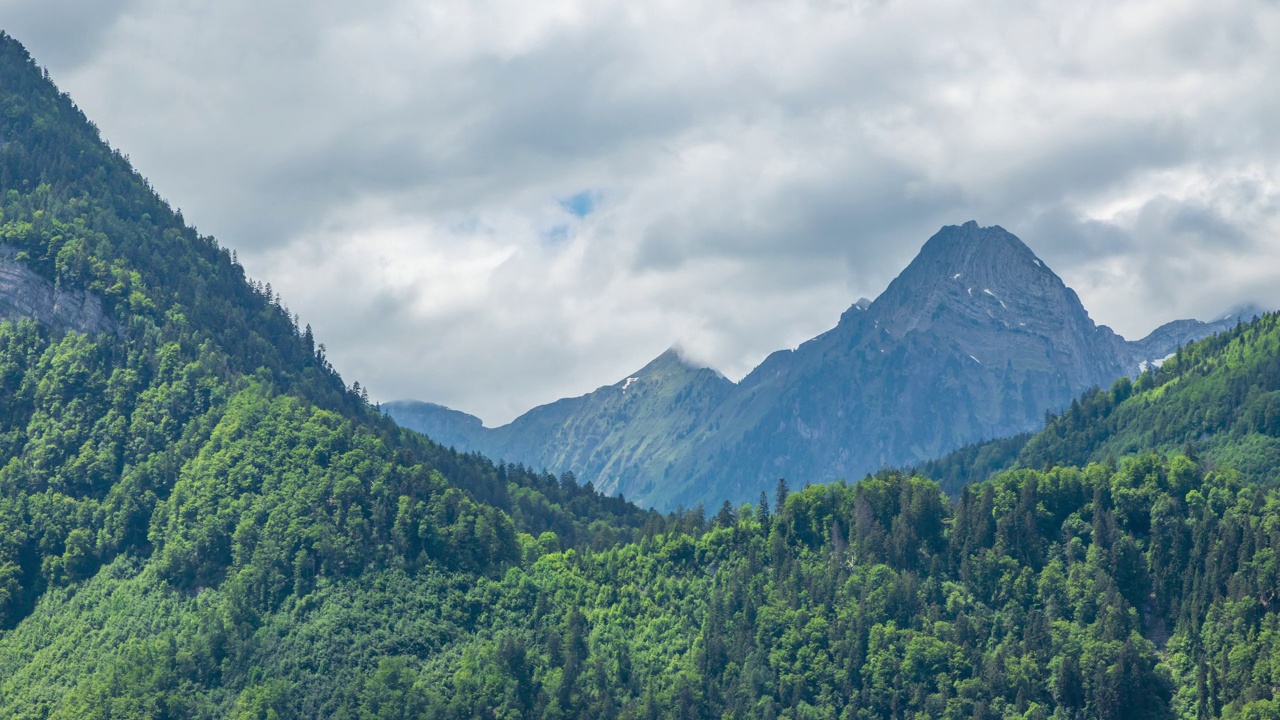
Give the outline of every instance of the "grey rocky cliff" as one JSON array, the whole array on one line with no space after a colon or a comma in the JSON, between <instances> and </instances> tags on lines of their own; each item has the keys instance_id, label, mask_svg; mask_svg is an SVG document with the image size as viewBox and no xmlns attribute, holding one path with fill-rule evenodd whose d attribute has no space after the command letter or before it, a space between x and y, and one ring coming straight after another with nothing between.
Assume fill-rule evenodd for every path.
<instances>
[{"instance_id":1,"label":"grey rocky cliff","mask_svg":"<svg viewBox=\"0 0 1280 720\"><path fill-rule=\"evenodd\" d=\"M1236 308L1214 321L1206 322L1192 319L1176 320L1161 326L1142 339L1128 344L1131 374L1138 374L1152 367L1157 367L1174 354L1178 348L1216 333L1229 329L1242 322L1248 322L1264 314L1265 310L1255 305L1246 305Z\"/></svg>"},{"instance_id":2,"label":"grey rocky cliff","mask_svg":"<svg viewBox=\"0 0 1280 720\"><path fill-rule=\"evenodd\" d=\"M61 287L38 274L16 258L16 250L0 245L0 320L16 321L25 318L32 318L60 333L72 330L92 334L106 333L118 334L121 328L105 313L102 301L94 294L80 290Z\"/></svg>"}]
</instances>

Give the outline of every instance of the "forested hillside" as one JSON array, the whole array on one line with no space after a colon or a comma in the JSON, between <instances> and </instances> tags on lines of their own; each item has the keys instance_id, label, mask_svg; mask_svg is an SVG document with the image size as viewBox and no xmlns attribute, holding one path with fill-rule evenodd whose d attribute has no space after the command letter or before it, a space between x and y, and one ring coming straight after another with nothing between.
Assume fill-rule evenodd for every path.
<instances>
[{"instance_id":1,"label":"forested hillside","mask_svg":"<svg viewBox=\"0 0 1280 720\"><path fill-rule=\"evenodd\" d=\"M299 328L268 285L248 281L230 253L186 226L33 63L16 40L0 36L0 242L14 259L61 286L97 295L120 331L91 335L57 332L32 320L0 323L0 713L7 717L175 717L226 706L225 696L263 670L241 662L260 650L262 619L329 585L393 570L443 578L459 589L520 562L526 552L617 543L664 519L575 484L449 452L388 422L332 370L308 328ZM344 647L336 673L373 671L377 647L362 655ZM185 663L174 652L228 665L211 675L181 676Z\"/></svg>"},{"instance_id":2,"label":"forested hillside","mask_svg":"<svg viewBox=\"0 0 1280 720\"><path fill-rule=\"evenodd\" d=\"M784 484L752 505L658 515L561 478L451 452L390 423L335 374L308 330L299 327L266 285L249 282L228 252L186 227L9 38L0 36L0 244L50 283L99 296L117 331L89 335L27 320L0 322L0 718L895 718L1278 717L1280 491L1207 459L1144 454L1086 467L1020 470L965 488L953 502L928 479L896 473L788 493ZM1232 408L1256 394L1214 374L1276 363L1274 317L1185 352L1095 418L1121 418L1133 398L1149 397L1151 409L1187 394L1188 408ZM1270 427L1262 400L1251 399L1257 432ZM1137 435L1123 451L1166 437Z\"/></svg>"},{"instance_id":3,"label":"forested hillside","mask_svg":"<svg viewBox=\"0 0 1280 720\"><path fill-rule=\"evenodd\" d=\"M965 491L953 507L930 481L891 473L850 485L815 486L736 513L725 511L706 528L693 527L601 553L553 555L507 577L503 596L522 599L496 618L496 627L425 663L406 699L433 717L997 718L1278 717L1273 688L1280 678L1280 618L1277 605L1280 493L1247 485L1232 473L1206 473L1185 457L1141 456L1114 467L1018 472Z\"/></svg>"}]
</instances>

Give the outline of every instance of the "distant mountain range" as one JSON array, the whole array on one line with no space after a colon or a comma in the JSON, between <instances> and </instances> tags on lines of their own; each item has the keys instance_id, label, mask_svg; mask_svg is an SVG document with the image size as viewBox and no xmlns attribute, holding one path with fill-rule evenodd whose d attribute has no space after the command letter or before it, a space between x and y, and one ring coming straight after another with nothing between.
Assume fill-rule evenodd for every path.
<instances>
[{"instance_id":1,"label":"distant mountain range","mask_svg":"<svg viewBox=\"0 0 1280 720\"><path fill-rule=\"evenodd\" d=\"M942 228L876 301L859 300L843 314L836 327L792 350L776 351L739 383L692 363L672 348L626 379L587 394L534 408L503 427L486 428L478 418L435 404L398 400L382 407L397 422L456 448L558 472L569 471L600 490L660 508L752 500L783 477L798 485L858 477L886 466L907 466L938 457L975 441L1024 433L1043 426L1046 411L1060 410L1083 392L1158 365L1181 346L1229 328L1262 312L1249 306L1212 322L1180 320L1163 325L1141 340L1129 341L1092 321L1077 296L1022 241L999 226L983 227L970 223Z\"/></svg>"}]
</instances>

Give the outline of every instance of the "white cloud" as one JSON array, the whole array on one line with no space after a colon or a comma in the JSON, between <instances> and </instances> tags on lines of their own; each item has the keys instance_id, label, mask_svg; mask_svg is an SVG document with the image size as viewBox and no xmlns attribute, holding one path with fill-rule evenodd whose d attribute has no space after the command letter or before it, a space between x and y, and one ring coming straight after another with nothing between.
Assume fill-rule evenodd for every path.
<instances>
[{"instance_id":1,"label":"white cloud","mask_svg":"<svg viewBox=\"0 0 1280 720\"><path fill-rule=\"evenodd\" d=\"M235 249L252 274L270 282L317 332L338 368L382 399L409 396L439 401L500 423L533 405L616 382L674 342L735 378L775 349L793 345L827 328L860 295L875 296L938 226L973 219L1010 228L1077 289L1095 318L1132 337L1180 315L1210 316L1241 300L1280 303L1280 202L1277 197L1280 140L1271 128L1280 102L1280 9L1263 1L1084 3L807 1L518 2L514 0L221 2L0 0L0 25L22 40L111 140L199 227ZM562 201L584 191L596 201L580 218Z\"/></svg>"}]
</instances>

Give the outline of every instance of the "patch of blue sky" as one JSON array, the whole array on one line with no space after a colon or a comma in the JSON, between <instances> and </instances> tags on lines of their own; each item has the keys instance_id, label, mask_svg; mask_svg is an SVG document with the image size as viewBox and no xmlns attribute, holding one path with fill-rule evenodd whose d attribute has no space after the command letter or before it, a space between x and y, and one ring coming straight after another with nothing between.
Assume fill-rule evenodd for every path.
<instances>
[{"instance_id":1,"label":"patch of blue sky","mask_svg":"<svg viewBox=\"0 0 1280 720\"><path fill-rule=\"evenodd\" d=\"M589 190L583 190L559 201L560 206L568 212L578 218L584 218L594 210L600 198L599 193Z\"/></svg>"}]
</instances>

